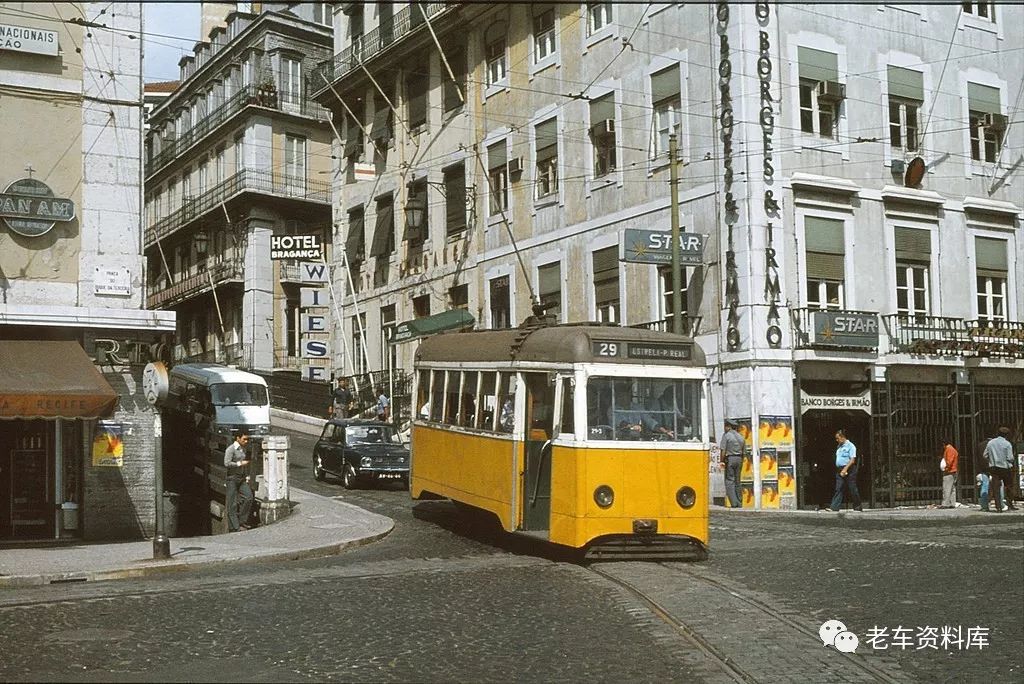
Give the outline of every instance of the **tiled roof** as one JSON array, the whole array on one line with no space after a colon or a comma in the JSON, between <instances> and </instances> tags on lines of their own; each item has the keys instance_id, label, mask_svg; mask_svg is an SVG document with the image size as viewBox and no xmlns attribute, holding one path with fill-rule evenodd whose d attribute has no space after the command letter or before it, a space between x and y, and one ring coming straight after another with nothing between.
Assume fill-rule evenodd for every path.
<instances>
[{"instance_id":1,"label":"tiled roof","mask_svg":"<svg viewBox=\"0 0 1024 684\"><path fill-rule=\"evenodd\" d=\"M155 82L145 83L144 87L144 91L148 93L173 93L180 85L180 80L172 80L174 81Z\"/></svg>"}]
</instances>

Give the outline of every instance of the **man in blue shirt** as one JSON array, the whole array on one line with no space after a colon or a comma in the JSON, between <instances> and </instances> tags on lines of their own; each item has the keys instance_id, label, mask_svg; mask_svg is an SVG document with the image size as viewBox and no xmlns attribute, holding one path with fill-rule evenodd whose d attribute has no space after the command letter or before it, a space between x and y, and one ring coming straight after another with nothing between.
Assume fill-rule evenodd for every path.
<instances>
[{"instance_id":1,"label":"man in blue shirt","mask_svg":"<svg viewBox=\"0 0 1024 684\"><path fill-rule=\"evenodd\" d=\"M858 471L857 451L855 445L846 438L845 432L841 429L835 433L835 438L838 445L835 460L837 470L835 485L835 491L829 510L838 512L843 502L844 490L848 488L853 505L855 510L859 511L863 510L856 480Z\"/></svg>"}]
</instances>

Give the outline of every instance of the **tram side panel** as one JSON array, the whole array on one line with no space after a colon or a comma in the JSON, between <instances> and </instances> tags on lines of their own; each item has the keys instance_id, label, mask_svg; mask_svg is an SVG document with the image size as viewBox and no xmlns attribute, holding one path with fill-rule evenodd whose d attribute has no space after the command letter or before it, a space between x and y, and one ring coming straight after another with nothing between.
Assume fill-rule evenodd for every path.
<instances>
[{"instance_id":1,"label":"tram side panel","mask_svg":"<svg viewBox=\"0 0 1024 684\"><path fill-rule=\"evenodd\" d=\"M550 541L579 548L598 538L607 535L633 535L635 520L658 520L657 534L683 535L708 544L708 453L700 450L628 449L555 447L553 455L551 531ZM594 498L594 492L601 484L611 487L614 493L613 504L605 510L599 507ZM685 510L677 503L676 494L682 486L690 486L697 493L694 507Z\"/></svg>"},{"instance_id":2,"label":"tram side panel","mask_svg":"<svg viewBox=\"0 0 1024 684\"><path fill-rule=\"evenodd\" d=\"M425 491L495 513L506 531L513 531L516 525L512 518L513 472L519 472L523 460L522 443L492 435L454 431L423 425L413 425L411 492L413 499L422 498Z\"/></svg>"}]
</instances>

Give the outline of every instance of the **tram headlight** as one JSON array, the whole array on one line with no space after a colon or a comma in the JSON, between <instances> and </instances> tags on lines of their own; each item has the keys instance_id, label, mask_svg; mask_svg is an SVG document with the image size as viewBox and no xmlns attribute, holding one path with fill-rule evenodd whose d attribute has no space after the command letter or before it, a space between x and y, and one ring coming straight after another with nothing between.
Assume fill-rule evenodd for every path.
<instances>
[{"instance_id":1,"label":"tram headlight","mask_svg":"<svg viewBox=\"0 0 1024 684\"><path fill-rule=\"evenodd\" d=\"M611 487L607 485L599 485L594 492L594 499L596 503L600 508L605 509L609 508L614 503L614 493Z\"/></svg>"},{"instance_id":2,"label":"tram headlight","mask_svg":"<svg viewBox=\"0 0 1024 684\"><path fill-rule=\"evenodd\" d=\"M361 458L360 463L361 467L368 467L372 465L372 458L369 456L365 456Z\"/></svg>"},{"instance_id":3,"label":"tram headlight","mask_svg":"<svg viewBox=\"0 0 1024 684\"><path fill-rule=\"evenodd\" d=\"M677 491L676 496L677 503L683 508L686 509L692 508L695 504L696 500L696 493L694 489L688 486L683 486Z\"/></svg>"}]
</instances>

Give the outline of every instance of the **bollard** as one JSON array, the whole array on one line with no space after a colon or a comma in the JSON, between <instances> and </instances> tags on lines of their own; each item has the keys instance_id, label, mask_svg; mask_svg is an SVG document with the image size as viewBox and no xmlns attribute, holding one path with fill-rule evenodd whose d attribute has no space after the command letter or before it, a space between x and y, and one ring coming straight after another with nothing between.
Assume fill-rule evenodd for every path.
<instances>
[{"instance_id":1,"label":"bollard","mask_svg":"<svg viewBox=\"0 0 1024 684\"><path fill-rule=\"evenodd\" d=\"M263 455L263 488L264 500L260 508L260 518L261 524L267 524L286 517L290 512L288 481L288 461L289 439L287 435L268 435L262 439Z\"/></svg>"}]
</instances>

